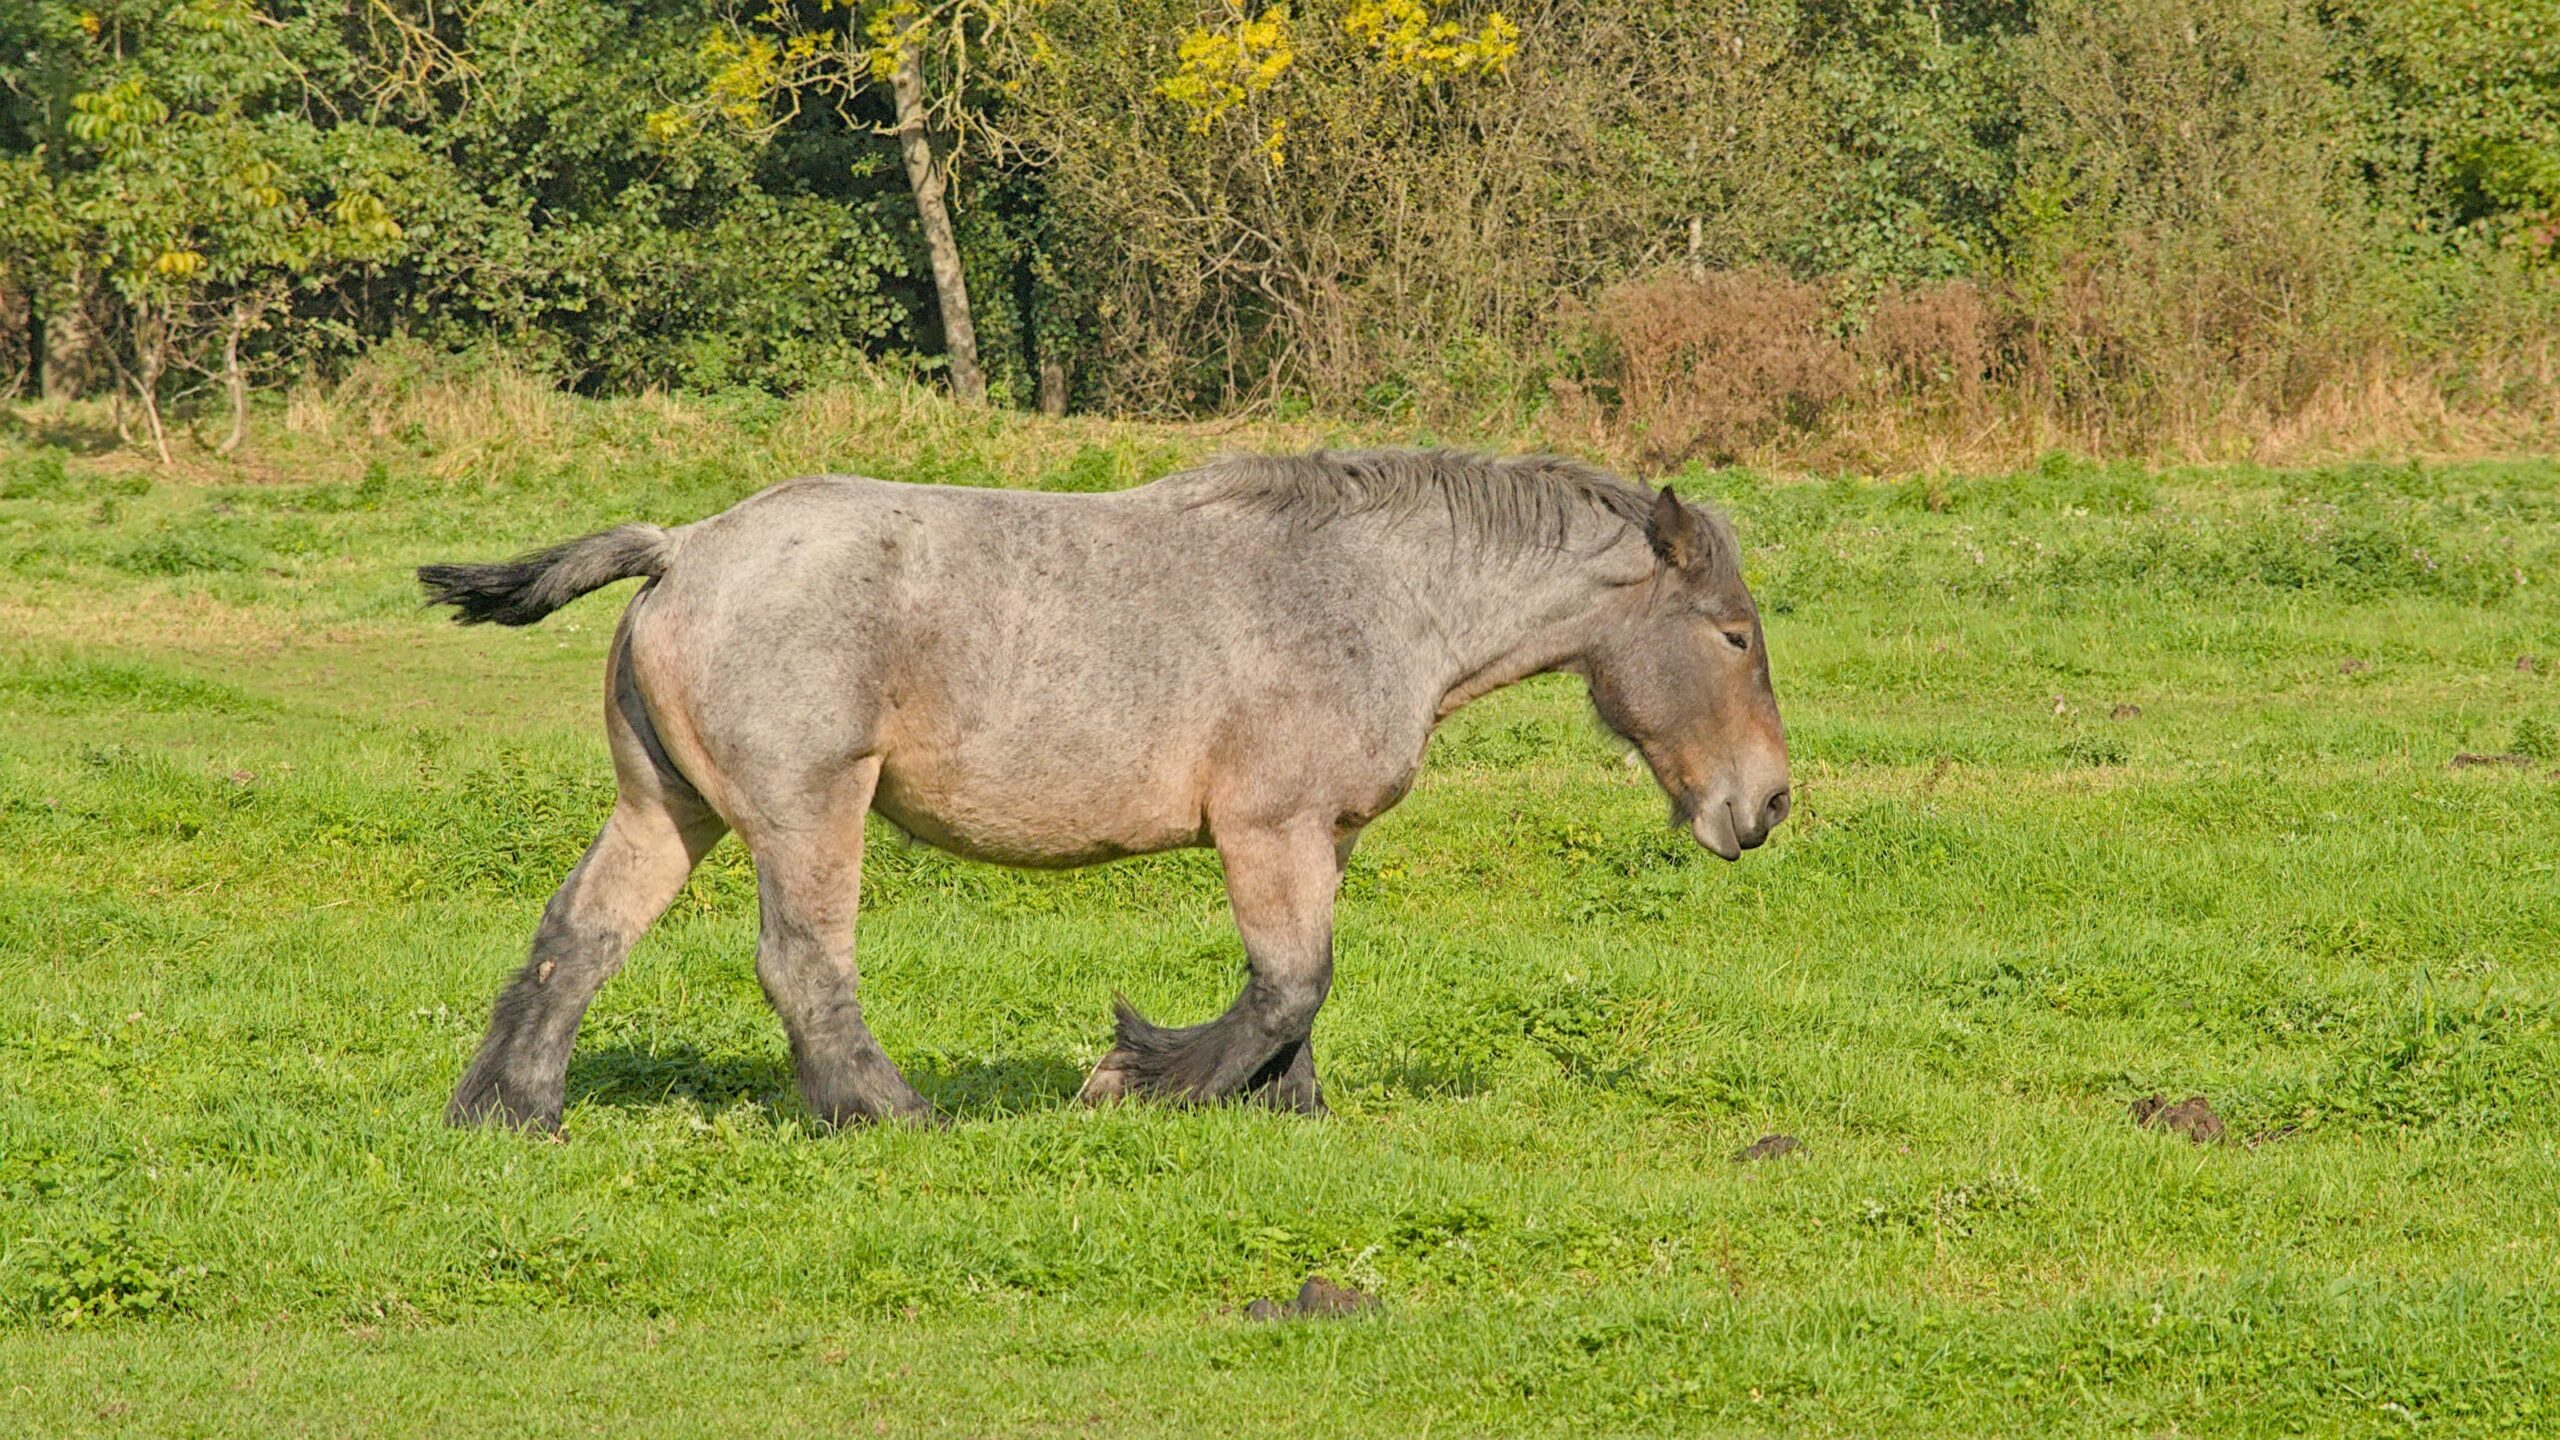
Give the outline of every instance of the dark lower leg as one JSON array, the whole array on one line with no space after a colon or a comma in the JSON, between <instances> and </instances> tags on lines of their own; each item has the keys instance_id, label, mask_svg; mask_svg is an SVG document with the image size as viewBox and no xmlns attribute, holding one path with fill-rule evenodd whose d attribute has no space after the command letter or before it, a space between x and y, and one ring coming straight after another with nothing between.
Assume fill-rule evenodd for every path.
<instances>
[{"instance_id":1,"label":"dark lower leg","mask_svg":"<svg viewBox=\"0 0 2560 1440\"><path fill-rule=\"evenodd\" d=\"M578 931L573 924L547 916L533 947L533 957L496 1000L488 1033L449 1100L447 1120L456 1125L491 1121L544 1131L556 1131L564 1107L566 1066L578 1026L595 991L618 966L630 942L615 934Z\"/></svg>"},{"instance_id":2,"label":"dark lower leg","mask_svg":"<svg viewBox=\"0 0 2560 1440\"><path fill-rule=\"evenodd\" d=\"M1095 1069L1079 1097L1091 1104L1137 1094L1184 1103L1208 1103L1247 1094L1265 1097L1279 1108L1313 1112L1322 1107L1316 1095L1309 1032L1315 1007L1303 1000L1280 1002L1249 984L1244 995L1219 1018L1194 1027L1161 1027L1145 1019L1124 999L1115 1003L1115 1048Z\"/></svg>"},{"instance_id":3,"label":"dark lower leg","mask_svg":"<svg viewBox=\"0 0 2560 1440\"><path fill-rule=\"evenodd\" d=\"M492 1121L556 1131L564 1105L567 1063L580 1023L596 992L620 967L637 937L677 894L696 860L722 832L714 819L672 816L652 806L620 804L597 839L546 908L528 962L498 998L486 1036L449 1102L447 1119L456 1125Z\"/></svg>"},{"instance_id":4,"label":"dark lower leg","mask_svg":"<svg viewBox=\"0 0 2560 1440\"><path fill-rule=\"evenodd\" d=\"M830 1126L893 1118L930 1119L933 1109L908 1083L868 1030L857 997L857 977L849 947L839 952L813 935L800 934L767 920L767 939L759 951L758 975L788 1034L799 1090L811 1113Z\"/></svg>"},{"instance_id":5,"label":"dark lower leg","mask_svg":"<svg viewBox=\"0 0 2560 1440\"><path fill-rule=\"evenodd\" d=\"M1324 1115L1327 1111L1314 1070L1311 1037L1288 1046L1248 1081L1244 1091L1248 1097L1275 1109L1306 1115Z\"/></svg>"},{"instance_id":6,"label":"dark lower leg","mask_svg":"<svg viewBox=\"0 0 2560 1440\"><path fill-rule=\"evenodd\" d=\"M1220 838L1230 897L1247 955L1249 980L1236 1002L1216 1020L1188 1028L1163 1028L1145 1020L1124 999L1115 1006L1116 1044L1088 1079L1081 1098L1094 1103L1136 1094L1189 1103L1206 1103L1247 1095L1301 1113L1322 1113L1311 1053L1311 1028L1331 982L1331 908L1340 870L1330 836L1264 831Z\"/></svg>"},{"instance_id":7,"label":"dark lower leg","mask_svg":"<svg viewBox=\"0 0 2560 1440\"><path fill-rule=\"evenodd\" d=\"M867 1029L859 1002L855 942L863 845L862 824L877 777L877 759L866 761L840 788L813 798L808 822L756 845L763 927L757 958L757 976L789 1035L799 1089L811 1112L830 1126L890 1118L932 1119L934 1110L907 1082Z\"/></svg>"}]
</instances>

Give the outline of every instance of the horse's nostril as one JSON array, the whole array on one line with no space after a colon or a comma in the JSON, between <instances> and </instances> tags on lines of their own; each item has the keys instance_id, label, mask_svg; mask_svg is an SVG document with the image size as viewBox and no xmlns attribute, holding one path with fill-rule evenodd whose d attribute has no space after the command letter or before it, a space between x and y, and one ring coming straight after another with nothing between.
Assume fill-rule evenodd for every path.
<instances>
[{"instance_id":1,"label":"horse's nostril","mask_svg":"<svg viewBox=\"0 0 2560 1440\"><path fill-rule=\"evenodd\" d=\"M1773 828L1785 820L1791 809L1791 789L1782 787L1768 798L1763 813L1764 828Z\"/></svg>"}]
</instances>

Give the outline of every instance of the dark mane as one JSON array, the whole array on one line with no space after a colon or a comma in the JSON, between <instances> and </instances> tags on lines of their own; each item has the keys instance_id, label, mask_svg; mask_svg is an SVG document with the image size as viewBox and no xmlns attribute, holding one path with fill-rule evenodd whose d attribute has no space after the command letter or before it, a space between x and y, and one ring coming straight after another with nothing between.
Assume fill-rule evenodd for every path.
<instances>
[{"instance_id":1,"label":"dark mane","mask_svg":"<svg viewBox=\"0 0 2560 1440\"><path fill-rule=\"evenodd\" d=\"M1654 490L1577 461L1550 455L1503 457L1448 450L1363 450L1280 456L1235 455L1160 483L1184 489L1191 504L1226 503L1249 507L1311 529L1352 516L1444 518L1457 535L1497 548L1564 548L1578 520L1597 517L1642 532L1655 496ZM1708 525L1722 557L1738 557L1730 528L1707 507L1693 506Z\"/></svg>"}]
</instances>

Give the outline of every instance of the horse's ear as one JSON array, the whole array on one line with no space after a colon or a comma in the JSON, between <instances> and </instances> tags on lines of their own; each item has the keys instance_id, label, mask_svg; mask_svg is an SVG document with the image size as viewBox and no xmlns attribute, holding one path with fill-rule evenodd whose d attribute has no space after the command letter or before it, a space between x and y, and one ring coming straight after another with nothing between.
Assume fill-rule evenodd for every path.
<instances>
[{"instance_id":1,"label":"horse's ear","mask_svg":"<svg viewBox=\"0 0 2560 1440\"><path fill-rule=\"evenodd\" d=\"M1656 555L1674 569L1691 569L1705 559L1709 540L1695 513L1680 501L1669 486L1665 485L1657 493L1647 521L1647 536Z\"/></svg>"}]
</instances>

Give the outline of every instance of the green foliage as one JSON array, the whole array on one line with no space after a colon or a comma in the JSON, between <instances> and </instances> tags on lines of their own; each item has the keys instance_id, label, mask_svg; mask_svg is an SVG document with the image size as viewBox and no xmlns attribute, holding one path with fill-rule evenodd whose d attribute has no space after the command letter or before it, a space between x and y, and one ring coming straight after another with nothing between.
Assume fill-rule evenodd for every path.
<instances>
[{"instance_id":1,"label":"green foliage","mask_svg":"<svg viewBox=\"0 0 2560 1440\"><path fill-rule=\"evenodd\" d=\"M100 341L98 382L188 410L232 383L334 369L389 341L460 351L497 342L585 390L792 388L931 361L940 333L884 89L900 46L917 45L988 377L999 402L1027 406L1050 371L1082 406L1135 411L1223 407L1249 398L1406 418L1531 421L1563 382L1605 390L1582 305L1667 266L1778 271L1820 287L1823 324L1875 388L1944 422L1979 425L1986 393L2102 447L2267 427L2376 372L2419 377L2470 409L2531 414L2548 400L2528 358L2560 314L2560 15L2552 0L2043 0L1829 0L1789 5L1340 0L1285 7L884 0L735 12L690 1L260 6L243 0L43 0L0 18L0 324L82 322Z\"/></svg>"},{"instance_id":2,"label":"green foliage","mask_svg":"<svg viewBox=\"0 0 2560 1440\"><path fill-rule=\"evenodd\" d=\"M108 562L116 568L132 575L170 577L208 573L245 571L255 563L250 555L209 535L192 531L168 531L144 540L114 554Z\"/></svg>"},{"instance_id":3,"label":"green foliage","mask_svg":"<svg viewBox=\"0 0 2560 1440\"><path fill-rule=\"evenodd\" d=\"M2560 238L2551 228L2560 218L2560 5L2550 0L2341 0L2330 8L2349 41L2344 50L2363 91L2367 145L2403 189L2397 197L2435 224L2472 230L2550 261Z\"/></svg>"},{"instance_id":4,"label":"green foliage","mask_svg":"<svg viewBox=\"0 0 2560 1440\"><path fill-rule=\"evenodd\" d=\"M1862 301L1887 282L1925 281L1985 272L2000 253L1998 223L2014 184L2020 104L2011 45L2027 18L2023 6L1918 4L1905 0L1851 0L1807 6L1796 42L1811 98L1812 140L1821 146L1822 163L1808 178L1819 207L1785 243L1788 257L1805 270L1845 277Z\"/></svg>"},{"instance_id":5,"label":"green foliage","mask_svg":"<svg viewBox=\"0 0 2560 1440\"><path fill-rule=\"evenodd\" d=\"M0 72L12 100L0 142L0 268L44 296L51 312L90 311L132 384L155 394L166 371L215 367L222 343L245 340L253 362L277 371L407 332L453 346L496 335L548 353L566 377L602 385L796 383L842 373L902 330L911 298L890 293L908 266L894 211L880 206L879 150L818 129L768 147L719 131L658 133L642 122L651 93L697 85L700 43L716 18L691 7L496 3L443 19L402 6L327 4L269 15L236 0L193 0L183 5L44 6L13 39L27 48Z\"/></svg>"},{"instance_id":6,"label":"green foliage","mask_svg":"<svg viewBox=\"0 0 2560 1440\"><path fill-rule=\"evenodd\" d=\"M44 499L55 500L69 498L76 489L69 471L67 454L57 447L47 446L23 453L13 454L0 461L0 500Z\"/></svg>"},{"instance_id":7,"label":"green foliage","mask_svg":"<svg viewBox=\"0 0 2560 1440\"><path fill-rule=\"evenodd\" d=\"M36 1244L27 1260L26 1296L37 1316L63 1329L87 1329L116 1321L164 1318L184 1310L192 1288L206 1275L206 1267L178 1264L162 1242L121 1225L102 1224Z\"/></svg>"}]
</instances>

